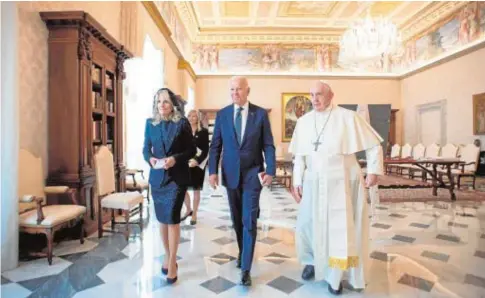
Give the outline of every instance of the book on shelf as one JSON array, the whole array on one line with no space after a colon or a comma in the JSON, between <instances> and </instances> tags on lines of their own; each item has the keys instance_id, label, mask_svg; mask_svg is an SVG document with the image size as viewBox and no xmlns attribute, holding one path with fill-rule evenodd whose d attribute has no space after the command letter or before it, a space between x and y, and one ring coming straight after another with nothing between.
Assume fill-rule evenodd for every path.
<instances>
[{"instance_id":1,"label":"book on shelf","mask_svg":"<svg viewBox=\"0 0 485 298\"><path fill-rule=\"evenodd\" d=\"M101 96L101 94L95 91L92 91L92 107L97 109L102 107Z\"/></svg>"},{"instance_id":2,"label":"book on shelf","mask_svg":"<svg viewBox=\"0 0 485 298\"><path fill-rule=\"evenodd\" d=\"M110 90L114 89L113 88L113 83L111 78L107 73L105 76L105 80L106 88Z\"/></svg>"},{"instance_id":3,"label":"book on shelf","mask_svg":"<svg viewBox=\"0 0 485 298\"><path fill-rule=\"evenodd\" d=\"M93 140L100 141L102 138L102 121L98 121L100 120L96 121L93 121Z\"/></svg>"},{"instance_id":4,"label":"book on shelf","mask_svg":"<svg viewBox=\"0 0 485 298\"><path fill-rule=\"evenodd\" d=\"M109 100L107 104L108 108L108 112L114 112L114 102L110 101Z\"/></svg>"},{"instance_id":5,"label":"book on shelf","mask_svg":"<svg viewBox=\"0 0 485 298\"><path fill-rule=\"evenodd\" d=\"M101 69L100 69L93 65L91 71L92 82L96 84L100 84L101 82Z\"/></svg>"}]
</instances>

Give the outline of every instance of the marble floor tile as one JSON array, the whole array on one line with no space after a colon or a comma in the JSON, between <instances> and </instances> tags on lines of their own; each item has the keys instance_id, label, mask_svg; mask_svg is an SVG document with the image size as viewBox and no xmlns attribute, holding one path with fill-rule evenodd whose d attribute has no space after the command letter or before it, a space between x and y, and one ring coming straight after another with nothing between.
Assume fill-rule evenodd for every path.
<instances>
[{"instance_id":1,"label":"marble floor tile","mask_svg":"<svg viewBox=\"0 0 485 298\"><path fill-rule=\"evenodd\" d=\"M390 256L386 253L377 251L373 251L370 255L371 258L385 262L392 262L395 258L394 256Z\"/></svg>"},{"instance_id":2,"label":"marble floor tile","mask_svg":"<svg viewBox=\"0 0 485 298\"><path fill-rule=\"evenodd\" d=\"M16 298L23 298L28 297L31 293L31 291L30 291L24 287L16 283L10 283L1 286L0 294L2 294L0 296L5 298L9 297Z\"/></svg>"},{"instance_id":3,"label":"marble floor tile","mask_svg":"<svg viewBox=\"0 0 485 298\"><path fill-rule=\"evenodd\" d=\"M237 258L224 253L220 253L210 257L211 261L212 261L220 265L221 265L225 264L234 260Z\"/></svg>"},{"instance_id":4,"label":"marble floor tile","mask_svg":"<svg viewBox=\"0 0 485 298\"><path fill-rule=\"evenodd\" d=\"M434 282L433 282L417 277L407 274L405 274L399 279L398 283L404 284L424 291L426 292L430 292L434 285Z\"/></svg>"},{"instance_id":5,"label":"marble floor tile","mask_svg":"<svg viewBox=\"0 0 485 298\"><path fill-rule=\"evenodd\" d=\"M392 227L392 225L385 224L379 223L374 223L372 226L372 227L382 229L388 229Z\"/></svg>"},{"instance_id":6,"label":"marble floor tile","mask_svg":"<svg viewBox=\"0 0 485 298\"><path fill-rule=\"evenodd\" d=\"M456 243L460 242L460 238L455 236L450 235L446 235L440 234L436 236L436 240L437 239L453 242L457 242Z\"/></svg>"},{"instance_id":7,"label":"marble floor tile","mask_svg":"<svg viewBox=\"0 0 485 298\"><path fill-rule=\"evenodd\" d=\"M304 285L303 284L299 282L285 276L281 276L273 280L266 284L269 286L283 292L287 294L291 293L300 287Z\"/></svg>"},{"instance_id":8,"label":"marble floor tile","mask_svg":"<svg viewBox=\"0 0 485 298\"><path fill-rule=\"evenodd\" d=\"M220 237L222 238L218 238L213 240L212 241L218 244L223 245L229 244L234 242L237 241L233 239L228 237Z\"/></svg>"},{"instance_id":9,"label":"marble floor tile","mask_svg":"<svg viewBox=\"0 0 485 298\"><path fill-rule=\"evenodd\" d=\"M430 227L430 225L428 224L416 223L412 223L408 226L419 228L426 229Z\"/></svg>"},{"instance_id":10,"label":"marble floor tile","mask_svg":"<svg viewBox=\"0 0 485 298\"><path fill-rule=\"evenodd\" d=\"M425 250L421 255L421 256L432 259L438 260L443 262L447 262L449 260L450 256L446 254L429 251Z\"/></svg>"},{"instance_id":11,"label":"marble floor tile","mask_svg":"<svg viewBox=\"0 0 485 298\"><path fill-rule=\"evenodd\" d=\"M280 242L280 240L270 237L266 237L260 240L259 241L259 242L270 245L273 245L279 242Z\"/></svg>"},{"instance_id":12,"label":"marble floor tile","mask_svg":"<svg viewBox=\"0 0 485 298\"><path fill-rule=\"evenodd\" d=\"M205 282L201 284L201 286L207 289L216 294L219 294L223 292L228 290L236 285L236 284L222 277L218 276Z\"/></svg>"},{"instance_id":13,"label":"marble floor tile","mask_svg":"<svg viewBox=\"0 0 485 298\"><path fill-rule=\"evenodd\" d=\"M258 222L258 233L251 273L253 284L250 288L240 286L240 269L236 268L236 258L239 252L229 213L227 196L223 187L215 192L207 188L201 193L203 198L197 225L191 226L186 220L181 229L181 242L177 253L178 275L179 279L175 285L168 285L160 271L165 253L151 201L147 206L147 217L142 239L136 233L127 241L119 233L107 233L99 240L96 234L90 235L88 245L81 246L78 241L68 241L57 246L57 255L52 266L48 266L45 258L21 263L19 268L2 273L1 297L54 297L56 292L59 297L175 297L180 298L231 297L291 297L295 298L334 297L327 291L327 283L321 280L305 281L300 278L304 266L299 264L295 244L296 213L299 206L284 189L275 190L263 189L260 202L261 212ZM408 202L404 203L380 203L374 211L370 224L370 232L367 286L363 292L354 291L348 283L344 281L344 297L471 297L485 297L485 275L483 270L485 246L485 234L482 229L485 224L485 204L470 202L430 202ZM459 216L470 213L475 216Z\"/></svg>"},{"instance_id":14,"label":"marble floor tile","mask_svg":"<svg viewBox=\"0 0 485 298\"><path fill-rule=\"evenodd\" d=\"M416 238L400 235L396 235L391 239L395 240L408 243L413 243L416 239Z\"/></svg>"},{"instance_id":15,"label":"marble floor tile","mask_svg":"<svg viewBox=\"0 0 485 298\"><path fill-rule=\"evenodd\" d=\"M480 287L485 288L485 278L478 276L476 276L471 274L467 274L465 277L464 283Z\"/></svg>"},{"instance_id":16,"label":"marble floor tile","mask_svg":"<svg viewBox=\"0 0 485 298\"><path fill-rule=\"evenodd\" d=\"M269 254L264 257L266 261L273 263L278 265L284 262L291 257L282 254L273 252L274 253Z\"/></svg>"},{"instance_id":17,"label":"marble floor tile","mask_svg":"<svg viewBox=\"0 0 485 298\"><path fill-rule=\"evenodd\" d=\"M13 282L17 282L51 275L55 275L61 272L70 266L72 263L61 258L53 257L52 261L52 265L49 266L46 258L37 259L29 262L21 263L19 265L16 269L2 273L2 277L3 276Z\"/></svg>"},{"instance_id":18,"label":"marble floor tile","mask_svg":"<svg viewBox=\"0 0 485 298\"><path fill-rule=\"evenodd\" d=\"M53 253L53 255L58 256L72 255L73 254L86 252L91 250L95 248L98 244L98 243L88 240L90 239L85 239L84 244L80 244L79 240L65 241L60 242L58 245L54 246Z\"/></svg>"},{"instance_id":19,"label":"marble floor tile","mask_svg":"<svg viewBox=\"0 0 485 298\"><path fill-rule=\"evenodd\" d=\"M12 282L6 278L5 279L2 275L1 278L1 285L7 284Z\"/></svg>"},{"instance_id":20,"label":"marble floor tile","mask_svg":"<svg viewBox=\"0 0 485 298\"><path fill-rule=\"evenodd\" d=\"M477 250L474 255L475 257L479 257L480 258L485 259L485 251L481 251Z\"/></svg>"}]
</instances>

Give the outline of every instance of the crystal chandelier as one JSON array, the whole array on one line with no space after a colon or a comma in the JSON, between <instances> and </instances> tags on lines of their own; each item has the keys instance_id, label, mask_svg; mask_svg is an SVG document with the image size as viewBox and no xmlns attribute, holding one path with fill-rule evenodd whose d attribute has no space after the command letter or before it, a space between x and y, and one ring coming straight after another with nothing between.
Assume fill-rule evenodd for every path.
<instances>
[{"instance_id":1,"label":"crystal chandelier","mask_svg":"<svg viewBox=\"0 0 485 298\"><path fill-rule=\"evenodd\" d=\"M377 18L371 18L369 13L367 13L367 18L356 21L352 27L345 31L340 40L339 63L345 65L358 64L367 60L376 60L387 54L391 54L399 49L401 45L401 37L396 25L389 20L381 17Z\"/></svg>"}]
</instances>

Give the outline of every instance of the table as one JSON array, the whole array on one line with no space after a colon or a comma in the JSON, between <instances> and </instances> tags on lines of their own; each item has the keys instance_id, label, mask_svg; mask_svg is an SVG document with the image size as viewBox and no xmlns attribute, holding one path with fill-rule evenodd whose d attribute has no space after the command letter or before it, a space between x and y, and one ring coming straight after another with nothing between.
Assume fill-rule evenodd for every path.
<instances>
[{"instance_id":1,"label":"table","mask_svg":"<svg viewBox=\"0 0 485 298\"><path fill-rule=\"evenodd\" d=\"M291 159L279 158L277 158L276 161L276 166L275 164L276 169L282 169L283 171L283 175L280 175L276 174L275 179L273 179L272 187L273 185L277 185L279 184L279 180L281 180L281 182L286 188L291 189L292 183L292 179L293 163Z\"/></svg>"},{"instance_id":2,"label":"table","mask_svg":"<svg viewBox=\"0 0 485 298\"><path fill-rule=\"evenodd\" d=\"M456 200L456 196L454 192L455 185L454 180L451 174L451 170L452 166L465 164L466 163L457 158L453 159L429 158L415 160L417 159L407 158L405 159L385 159L384 162L385 165L398 165L407 164L414 165L418 167L422 170L429 174L432 178L432 182L431 186L433 190L433 195L437 197L437 188L443 188L448 189L450 193L451 200L454 201ZM437 167L441 166L446 168L446 174L450 183L447 186L442 177L443 176L438 175ZM361 167L366 165L366 161L360 160ZM432 169L427 168L426 165L431 165ZM401 184L396 188L401 188L404 186ZM391 184L390 186L384 188L393 188Z\"/></svg>"}]
</instances>

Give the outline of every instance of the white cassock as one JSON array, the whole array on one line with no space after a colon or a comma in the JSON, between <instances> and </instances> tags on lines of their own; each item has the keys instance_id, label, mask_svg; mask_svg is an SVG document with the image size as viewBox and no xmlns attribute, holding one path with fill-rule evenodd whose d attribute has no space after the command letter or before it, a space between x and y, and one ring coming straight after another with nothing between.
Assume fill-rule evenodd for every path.
<instances>
[{"instance_id":1,"label":"white cassock","mask_svg":"<svg viewBox=\"0 0 485 298\"><path fill-rule=\"evenodd\" d=\"M289 150L295 157L293 179L294 186L303 185L303 195L299 210L296 234L296 247L299 260L303 265L315 265L315 279L325 279L334 289L338 289L344 272L348 271L350 284L357 289L365 288L364 266L368 258L368 242L369 232L365 186L361 168L354 153L365 150L367 162L367 173L383 175L382 139L378 134L363 118L353 111L333 105L322 112L312 111L299 118L294 131ZM321 143L315 152L315 143L326 122L327 123L320 136Z\"/></svg>"}]
</instances>

